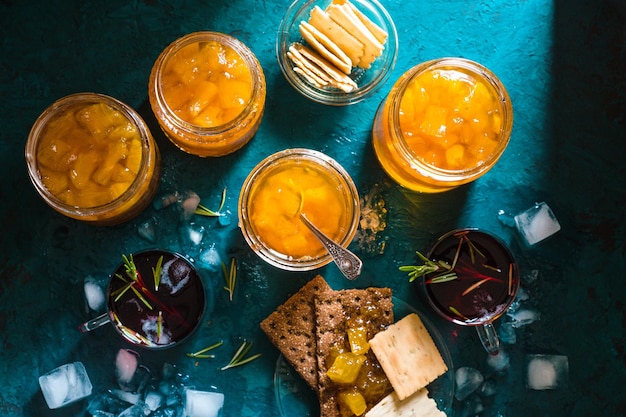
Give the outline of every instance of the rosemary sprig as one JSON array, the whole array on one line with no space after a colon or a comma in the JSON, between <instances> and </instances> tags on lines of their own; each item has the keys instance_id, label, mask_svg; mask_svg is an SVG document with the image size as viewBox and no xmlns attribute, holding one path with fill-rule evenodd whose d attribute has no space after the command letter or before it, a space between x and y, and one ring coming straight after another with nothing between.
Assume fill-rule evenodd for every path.
<instances>
[{"instance_id":1,"label":"rosemary sprig","mask_svg":"<svg viewBox=\"0 0 626 417\"><path fill-rule=\"evenodd\" d=\"M455 272L453 272L454 265L451 265L446 262L441 260L435 261L430 260L418 251L416 251L417 257L425 264L421 265L401 266L398 269L403 272L407 272L409 277L409 282L412 282L419 277L434 273L441 273L430 279L430 283L437 283L450 281L458 278Z\"/></svg>"},{"instance_id":2,"label":"rosemary sprig","mask_svg":"<svg viewBox=\"0 0 626 417\"><path fill-rule=\"evenodd\" d=\"M138 280L138 274L136 266L134 262L133 255L131 254L128 256L122 254L122 256L124 263L125 271L127 275L131 280L136 281Z\"/></svg>"},{"instance_id":3,"label":"rosemary sprig","mask_svg":"<svg viewBox=\"0 0 626 417\"><path fill-rule=\"evenodd\" d=\"M152 267L153 276L154 280L155 291L158 291L159 286L162 273L162 268L163 256L160 256L155 267Z\"/></svg>"},{"instance_id":4,"label":"rosemary sprig","mask_svg":"<svg viewBox=\"0 0 626 417\"><path fill-rule=\"evenodd\" d=\"M200 204L199 203L194 213L195 214L210 217L219 217L223 215L221 212L226 200L226 187L222 190L221 197L221 201L218 210L212 210Z\"/></svg>"},{"instance_id":5,"label":"rosemary sprig","mask_svg":"<svg viewBox=\"0 0 626 417\"><path fill-rule=\"evenodd\" d=\"M244 341L228 364L221 368L221 370L225 370L246 364L258 358L263 354L260 353L256 354L246 358L245 357L251 348L253 344Z\"/></svg>"},{"instance_id":6,"label":"rosemary sprig","mask_svg":"<svg viewBox=\"0 0 626 417\"><path fill-rule=\"evenodd\" d=\"M237 274L237 265L236 260L233 256L230 263L230 270L227 269L226 265L222 261L222 268L224 276L226 282L226 286L222 287L229 293L229 300L233 302L233 296L236 282Z\"/></svg>"},{"instance_id":7,"label":"rosemary sprig","mask_svg":"<svg viewBox=\"0 0 626 417\"><path fill-rule=\"evenodd\" d=\"M212 354L206 354L206 352L210 351L216 348L221 346L224 342L220 341L216 343L198 351L193 353L187 353L186 356L193 358L203 359L206 358L213 358L216 356Z\"/></svg>"}]
</instances>

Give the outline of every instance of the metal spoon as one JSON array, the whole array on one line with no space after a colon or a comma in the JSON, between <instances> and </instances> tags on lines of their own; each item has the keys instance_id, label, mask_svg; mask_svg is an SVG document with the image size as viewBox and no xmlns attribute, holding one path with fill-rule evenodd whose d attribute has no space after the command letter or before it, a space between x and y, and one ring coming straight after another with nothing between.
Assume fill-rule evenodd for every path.
<instances>
[{"instance_id":1,"label":"metal spoon","mask_svg":"<svg viewBox=\"0 0 626 417\"><path fill-rule=\"evenodd\" d=\"M325 247L344 276L350 280L356 279L360 274L362 266L362 261L353 253L332 240L319 229L301 212L300 217L302 221L320 241L324 247Z\"/></svg>"}]
</instances>

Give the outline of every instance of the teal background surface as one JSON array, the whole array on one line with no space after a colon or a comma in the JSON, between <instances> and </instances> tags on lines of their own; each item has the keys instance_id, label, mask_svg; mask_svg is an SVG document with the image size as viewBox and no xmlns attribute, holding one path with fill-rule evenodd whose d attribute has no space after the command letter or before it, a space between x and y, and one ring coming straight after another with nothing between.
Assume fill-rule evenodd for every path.
<instances>
[{"instance_id":1,"label":"teal background surface","mask_svg":"<svg viewBox=\"0 0 626 417\"><path fill-rule=\"evenodd\" d=\"M97 393L116 387L112 364L119 348L130 348L108 327L83 335L76 326L92 316L83 308L83 280L90 275L104 282L123 254L158 245L195 256L201 248L188 246L180 238L180 222L176 211L149 208L137 218L117 227L97 228L62 217L44 203L28 180L23 152L30 127L40 113L56 99L75 92L90 91L111 95L136 108L150 126L163 155L161 192L195 190L209 207L217 207L221 190L227 188L226 207L233 221L224 227L211 218L196 218L194 223L205 228L203 248L214 244L223 259L238 258L239 276L234 301L228 301L220 271L202 271L213 303L202 328L184 345L159 353L140 351L143 363L157 373L165 363L174 364L189 385L206 390L213 386L226 393L224 416L278 416L272 379L278 354L260 331L258 323L317 272L323 274L333 288L389 286L399 298L430 314L422 298L397 267L415 261L414 250L425 251L432 240L452 228L470 226L488 229L509 243L521 266L522 286L529 296L524 305L540 314L540 320L516 329L516 344L503 344L510 365L497 372L491 368L473 329L457 327L431 316L450 348L455 368L469 366L480 370L495 387L494 395L473 395L468 402L455 401L456 416L626 416L626 216L626 4L619 0L443 0L415 1L381 0L395 21L399 39L399 56L389 82L374 95L353 106L337 108L318 105L297 94L284 79L277 65L274 48L277 27L289 2L276 0L167 1L163 0L60 1L56 2L0 0L0 381L0 414L7 416L84 416L89 399L60 410L48 410L37 382L38 376L64 363L83 361ZM515 118L511 142L498 164L480 180L444 194L422 196L393 185L380 168L371 147L371 125L377 108L399 75L418 63L443 56L458 56L476 60L491 69L505 83L513 103ZM311 273L287 273L266 265L249 250L237 226L237 197L247 173L266 155L291 147L310 147L332 156L350 172L363 198L386 209L386 228L375 234L362 230L351 247L364 259L363 275L355 282L346 281L332 264ZM255 138L242 150L220 159L203 159L182 153L169 143L157 125L147 101L147 83L152 64L164 47L180 36L199 30L219 31L238 37L256 53L268 80L265 117ZM556 214L563 230L531 250L520 246L513 230L498 219L498 212L517 213L538 201L546 201ZM569 357L568 385L557 390L533 391L523 386L526 354L555 353ZM255 342L251 353L262 352L263 357L243 367L220 372L243 339ZM214 360L194 361L184 355L222 339L224 343ZM150 243L138 235L138 225L154 217L158 222L158 240Z\"/></svg>"}]
</instances>

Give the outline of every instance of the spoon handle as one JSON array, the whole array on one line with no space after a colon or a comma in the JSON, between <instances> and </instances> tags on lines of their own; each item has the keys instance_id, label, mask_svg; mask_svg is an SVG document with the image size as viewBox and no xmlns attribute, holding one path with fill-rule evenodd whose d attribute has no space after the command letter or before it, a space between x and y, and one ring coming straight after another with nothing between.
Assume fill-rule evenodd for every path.
<instances>
[{"instance_id":1,"label":"spoon handle","mask_svg":"<svg viewBox=\"0 0 626 417\"><path fill-rule=\"evenodd\" d=\"M360 274L362 267L362 261L352 252L335 242L327 236L311 222L309 220L302 212L300 216L303 222L319 240L329 253L334 260L339 269L347 279L352 280L356 279Z\"/></svg>"}]
</instances>

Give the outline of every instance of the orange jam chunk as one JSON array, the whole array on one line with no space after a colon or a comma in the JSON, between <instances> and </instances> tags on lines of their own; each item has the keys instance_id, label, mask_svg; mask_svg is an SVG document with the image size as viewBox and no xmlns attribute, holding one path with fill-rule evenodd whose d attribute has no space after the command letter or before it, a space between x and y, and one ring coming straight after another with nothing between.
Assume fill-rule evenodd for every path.
<instances>
[{"instance_id":1,"label":"orange jam chunk","mask_svg":"<svg viewBox=\"0 0 626 417\"><path fill-rule=\"evenodd\" d=\"M303 213L328 236L339 240L346 209L340 188L330 177L315 166L310 167L297 163L279 165L260 179L251 194L250 219L256 234L270 249L295 259L319 256L325 250L302 222L299 215Z\"/></svg>"},{"instance_id":2,"label":"orange jam chunk","mask_svg":"<svg viewBox=\"0 0 626 417\"><path fill-rule=\"evenodd\" d=\"M70 109L57 118L51 121L44 132L37 149L38 168L43 184L49 191L66 204L84 208L101 206L115 200L127 190L137 175L142 157L142 143L136 126L120 112L103 103L76 106Z\"/></svg>"},{"instance_id":3,"label":"orange jam chunk","mask_svg":"<svg viewBox=\"0 0 626 417\"><path fill-rule=\"evenodd\" d=\"M495 93L485 82L457 69L434 69L418 75L408 85L400 103L399 122L403 136L408 146L418 159L429 165L446 170L461 170L476 167L485 162L498 146L498 137L502 128L501 122L502 106Z\"/></svg>"},{"instance_id":4,"label":"orange jam chunk","mask_svg":"<svg viewBox=\"0 0 626 417\"><path fill-rule=\"evenodd\" d=\"M231 121L237 117L247 105L252 95L253 81L250 69L244 60L234 49L218 42L211 41L192 43L183 47L174 54L165 65L161 80L163 87L163 96L168 106L180 119L201 127L213 127L222 125Z\"/></svg>"}]
</instances>

